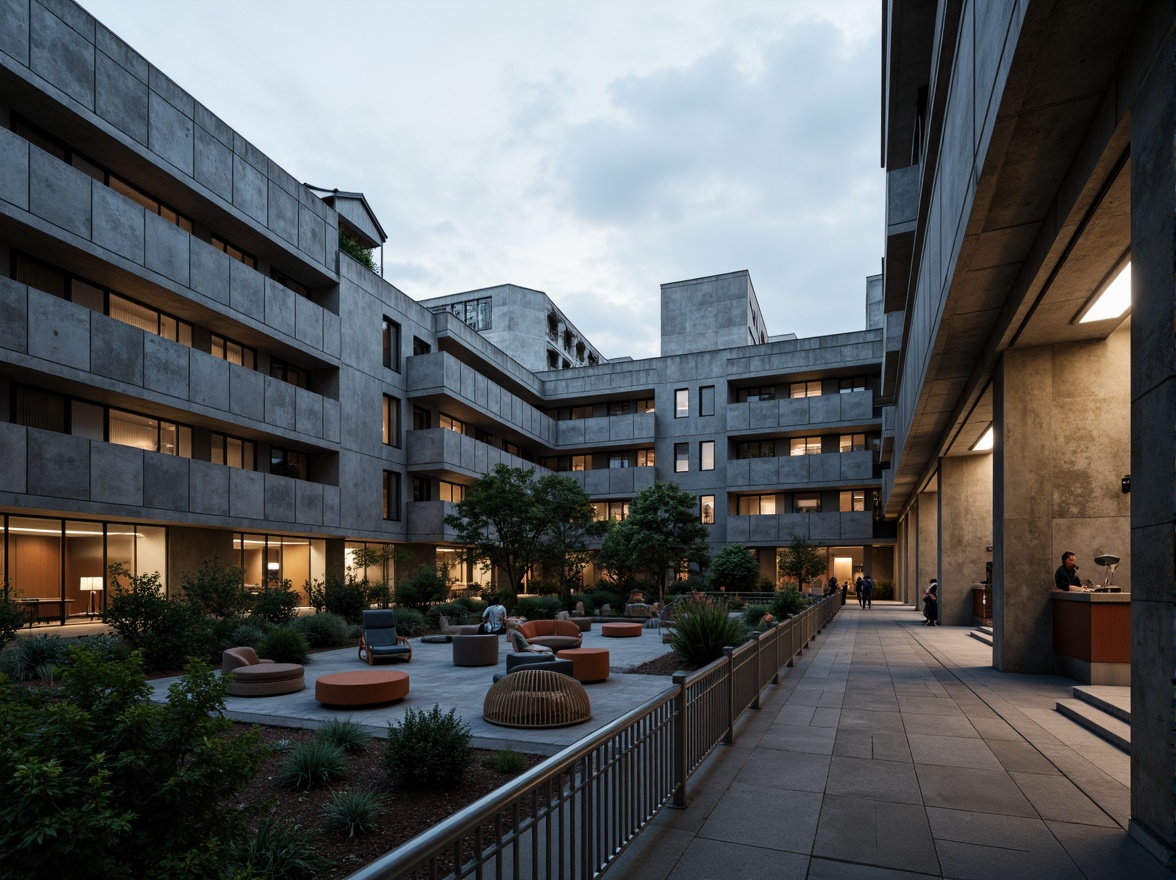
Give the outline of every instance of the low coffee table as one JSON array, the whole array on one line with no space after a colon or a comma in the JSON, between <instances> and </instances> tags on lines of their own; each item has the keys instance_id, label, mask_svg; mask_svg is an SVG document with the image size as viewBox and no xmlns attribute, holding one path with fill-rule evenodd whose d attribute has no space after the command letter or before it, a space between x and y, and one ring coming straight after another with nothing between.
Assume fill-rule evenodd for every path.
<instances>
[{"instance_id":1,"label":"low coffee table","mask_svg":"<svg viewBox=\"0 0 1176 880\"><path fill-rule=\"evenodd\" d=\"M624 637L640 637L642 634L642 623L605 623L601 625L601 635L605 637L623 638Z\"/></svg>"},{"instance_id":2,"label":"low coffee table","mask_svg":"<svg viewBox=\"0 0 1176 880\"><path fill-rule=\"evenodd\" d=\"M315 699L324 706L349 708L382 704L402 699L409 694L409 675L401 671L374 669L336 673L324 676L317 680L315 686Z\"/></svg>"},{"instance_id":3,"label":"low coffee table","mask_svg":"<svg viewBox=\"0 0 1176 880\"><path fill-rule=\"evenodd\" d=\"M557 652L557 657L562 660L571 660L573 667L572 675L578 682L585 683L604 681L609 678L610 670L609 663L610 659L608 650L600 648L579 648L577 649L564 649Z\"/></svg>"}]
</instances>

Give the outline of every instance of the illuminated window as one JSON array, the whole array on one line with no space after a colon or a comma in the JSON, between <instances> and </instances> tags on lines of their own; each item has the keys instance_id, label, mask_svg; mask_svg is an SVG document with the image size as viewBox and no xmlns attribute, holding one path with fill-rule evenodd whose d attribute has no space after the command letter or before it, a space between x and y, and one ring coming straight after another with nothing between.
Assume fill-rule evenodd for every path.
<instances>
[{"instance_id":1,"label":"illuminated window","mask_svg":"<svg viewBox=\"0 0 1176 880\"><path fill-rule=\"evenodd\" d=\"M254 442L212 432L211 437L211 459L213 463L249 470L255 470L255 447Z\"/></svg>"},{"instance_id":2,"label":"illuminated window","mask_svg":"<svg viewBox=\"0 0 1176 880\"><path fill-rule=\"evenodd\" d=\"M790 455L795 456L821 454L822 448L822 442L821 437L812 437L792 438L790 441Z\"/></svg>"},{"instance_id":3,"label":"illuminated window","mask_svg":"<svg viewBox=\"0 0 1176 880\"><path fill-rule=\"evenodd\" d=\"M255 369L256 355L253 349L221 336L215 334L211 335L211 353L216 357L251 369Z\"/></svg>"},{"instance_id":4,"label":"illuminated window","mask_svg":"<svg viewBox=\"0 0 1176 880\"><path fill-rule=\"evenodd\" d=\"M445 481L438 481L439 496L439 500L454 503L458 503L464 500L466 487L464 485L452 483Z\"/></svg>"},{"instance_id":5,"label":"illuminated window","mask_svg":"<svg viewBox=\"0 0 1176 880\"><path fill-rule=\"evenodd\" d=\"M715 520L715 495L704 495L700 497L700 519L703 524L713 524Z\"/></svg>"},{"instance_id":6,"label":"illuminated window","mask_svg":"<svg viewBox=\"0 0 1176 880\"><path fill-rule=\"evenodd\" d=\"M740 496L737 500L737 510L739 516L773 515L776 513L776 496L772 494L763 494L761 495L748 495Z\"/></svg>"},{"instance_id":7,"label":"illuminated window","mask_svg":"<svg viewBox=\"0 0 1176 880\"><path fill-rule=\"evenodd\" d=\"M840 512L862 512L866 511L866 490L844 490L839 493L839 506Z\"/></svg>"},{"instance_id":8,"label":"illuminated window","mask_svg":"<svg viewBox=\"0 0 1176 880\"><path fill-rule=\"evenodd\" d=\"M863 432L862 433L846 434L840 435L839 446L839 451L842 453L862 451L866 451L866 436Z\"/></svg>"},{"instance_id":9,"label":"illuminated window","mask_svg":"<svg viewBox=\"0 0 1176 880\"><path fill-rule=\"evenodd\" d=\"M700 441L699 452L699 469L702 471L710 471L715 469L715 440Z\"/></svg>"},{"instance_id":10,"label":"illuminated window","mask_svg":"<svg viewBox=\"0 0 1176 880\"><path fill-rule=\"evenodd\" d=\"M257 265L256 258L235 245L214 234L210 236L210 240L213 247L221 251L231 258L238 261L251 268L256 269Z\"/></svg>"},{"instance_id":11,"label":"illuminated window","mask_svg":"<svg viewBox=\"0 0 1176 880\"><path fill-rule=\"evenodd\" d=\"M689 416L689 389L679 389L675 391L675 418L684 418Z\"/></svg>"},{"instance_id":12,"label":"illuminated window","mask_svg":"<svg viewBox=\"0 0 1176 880\"><path fill-rule=\"evenodd\" d=\"M384 394L383 399L383 444L394 447L400 447L400 399Z\"/></svg>"},{"instance_id":13,"label":"illuminated window","mask_svg":"<svg viewBox=\"0 0 1176 880\"><path fill-rule=\"evenodd\" d=\"M400 365L401 328L398 323L385 316L382 321L382 358L384 367L400 372Z\"/></svg>"},{"instance_id":14,"label":"illuminated window","mask_svg":"<svg viewBox=\"0 0 1176 880\"><path fill-rule=\"evenodd\" d=\"M820 495L813 494L811 495L796 495L794 499L794 513L819 513L821 510L821 499Z\"/></svg>"},{"instance_id":15,"label":"illuminated window","mask_svg":"<svg viewBox=\"0 0 1176 880\"><path fill-rule=\"evenodd\" d=\"M806 382L792 383L790 387L790 398L803 398L808 397L821 396L822 384L820 380L815 380Z\"/></svg>"},{"instance_id":16,"label":"illuminated window","mask_svg":"<svg viewBox=\"0 0 1176 880\"><path fill-rule=\"evenodd\" d=\"M463 435L467 432L465 423L457 419L442 413L439 417L439 427L450 430Z\"/></svg>"},{"instance_id":17,"label":"illuminated window","mask_svg":"<svg viewBox=\"0 0 1176 880\"><path fill-rule=\"evenodd\" d=\"M655 452L653 448L647 449L640 449L636 451L636 467L651 467L655 466Z\"/></svg>"}]
</instances>

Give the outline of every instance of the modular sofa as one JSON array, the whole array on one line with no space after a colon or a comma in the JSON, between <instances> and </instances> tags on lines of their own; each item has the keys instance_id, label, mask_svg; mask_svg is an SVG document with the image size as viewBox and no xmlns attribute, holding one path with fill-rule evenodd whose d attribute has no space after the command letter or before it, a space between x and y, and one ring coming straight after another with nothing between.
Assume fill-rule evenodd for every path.
<instances>
[{"instance_id":1,"label":"modular sofa","mask_svg":"<svg viewBox=\"0 0 1176 880\"><path fill-rule=\"evenodd\" d=\"M570 621L554 620L535 620L518 624L516 628L529 643L548 647L555 651L567 648L577 648L581 646L582 640L582 634L579 627Z\"/></svg>"}]
</instances>

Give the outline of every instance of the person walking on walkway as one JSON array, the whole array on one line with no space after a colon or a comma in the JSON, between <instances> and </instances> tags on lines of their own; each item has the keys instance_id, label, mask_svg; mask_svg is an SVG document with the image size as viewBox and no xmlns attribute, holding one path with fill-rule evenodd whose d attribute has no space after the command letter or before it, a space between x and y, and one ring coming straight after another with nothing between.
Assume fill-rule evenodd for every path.
<instances>
[{"instance_id":1,"label":"person walking on walkway","mask_svg":"<svg viewBox=\"0 0 1176 880\"><path fill-rule=\"evenodd\" d=\"M867 609L872 609L872 594L874 587L874 583L869 574L864 576L860 590L860 594L863 607Z\"/></svg>"},{"instance_id":2,"label":"person walking on walkway","mask_svg":"<svg viewBox=\"0 0 1176 880\"><path fill-rule=\"evenodd\" d=\"M855 585L855 593L859 603L859 606L864 608L863 579L860 575L856 580Z\"/></svg>"},{"instance_id":3,"label":"person walking on walkway","mask_svg":"<svg viewBox=\"0 0 1176 880\"><path fill-rule=\"evenodd\" d=\"M924 615L926 619L925 626L929 626L938 625L938 605L937 596L938 586L937 579L932 578L929 586L923 597L924 609Z\"/></svg>"}]
</instances>

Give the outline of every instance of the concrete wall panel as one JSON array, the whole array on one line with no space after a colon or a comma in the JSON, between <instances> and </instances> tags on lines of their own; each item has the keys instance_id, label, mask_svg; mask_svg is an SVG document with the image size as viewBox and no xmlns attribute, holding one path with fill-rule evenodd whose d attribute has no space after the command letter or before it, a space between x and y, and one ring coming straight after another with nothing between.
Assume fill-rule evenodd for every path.
<instances>
[{"instance_id":1,"label":"concrete wall panel","mask_svg":"<svg viewBox=\"0 0 1176 880\"><path fill-rule=\"evenodd\" d=\"M96 73L95 92L96 112L140 144L148 144L148 88L146 82L137 77L103 52L97 52L96 57ZM103 28L103 32L110 33Z\"/></svg>"},{"instance_id":2,"label":"concrete wall panel","mask_svg":"<svg viewBox=\"0 0 1176 880\"><path fill-rule=\"evenodd\" d=\"M90 499L96 503L125 505L135 508L142 508L144 500L144 470L143 463L145 455L154 456L158 453L146 453L140 449L111 443L93 442L90 449Z\"/></svg>"},{"instance_id":3,"label":"concrete wall panel","mask_svg":"<svg viewBox=\"0 0 1176 880\"><path fill-rule=\"evenodd\" d=\"M86 502L90 497L90 441L83 438L34 429L28 429L27 461L28 465L27 487L30 494Z\"/></svg>"},{"instance_id":4,"label":"concrete wall panel","mask_svg":"<svg viewBox=\"0 0 1176 880\"><path fill-rule=\"evenodd\" d=\"M59 18L39 3L32 3L30 68L37 74L88 109L94 109L94 72L93 19L79 31Z\"/></svg>"},{"instance_id":5,"label":"concrete wall panel","mask_svg":"<svg viewBox=\"0 0 1176 880\"><path fill-rule=\"evenodd\" d=\"M192 239L191 235L158 215L144 212L145 224L145 266L182 286L188 286L190 275L189 246Z\"/></svg>"},{"instance_id":6,"label":"concrete wall panel","mask_svg":"<svg viewBox=\"0 0 1176 880\"><path fill-rule=\"evenodd\" d=\"M27 429L21 426L0 422L0 460L6 464L0 468L0 492L10 492L20 494L27 492Z\"/></svg>"},{"instance_id":7,"label":"concrete wall panel","mask_svg":"<svg viewBox=\"0 0 1176 880\"><path fill-rule=\"evenodd\" d=\"M229 490L229 514L236 518L263 520L267 518L267 502L266 481L271 478L269 474L247 471L237 468L228 468L229 476L228 486ZM279 517L278 519L289 521L293 517Z\"/></svg>"},{"instance_id":8,"label":"concrete wall panel","mask_svg":"<svg viewBox=\"0 0 1176 880\"><path fill-rule=\"evenodd\" d=\"M0 128L0 167L4 167L4 174L0 176L0 199L19 208L27 210L29 206L29 160L30 144L6 128ZM0 15L4 8L0 5Z\"/></svg>"},{"instance_id":9,"label":"concrete wall panel","mask_svg":"<svg viewBox=\"0 0 1176 880\"><path fill-rule=\"evenodd\" d=\"M193 350L190 355L190 380L188 398L193 402L227 412L230 408L230 390L229 363L210 354Z\"/></svg>"},{"instance_id":10,"label":"concrete wall panel","mask_svg":"<svg viewBox=\"0 0 1176 880\"><path fill-rule=\"evenodd\" d=\"M233 192L233 159L231 149L205 128L198 125L194 130L194 178L226 201L231 203Z\"/></svg>"},{"instance_id":11,"label":"concrete wall panel","mask_svg":"<svg viewBox=\"0 0 1176 880\"><path fill-rule=\"evenodd\" d=\"M143 503L145 507L153 509L180 512L187 512L189 508L190 460L168 455L145 455L143 465Z\"/></svg>"},{"instance_id":12,"label":"concrete wall panel","mask_svg":"<svg viewBox=\"0 0 1176 880\"><path fill-rule=\"evenodd\" d=\"M47 294L32 292L28 299L28 354L57 364L86 371L90 370L90 312L86 309Z\"/></svg>"},{"instance_id":13,"label":"concrete wall panel","mask_svg":"<svg viewBox=\"0 0 1176 880\"><path fill-rule=\"evenodd\" d=\"M296 333L296 320L295 301L298 297L295 293L272 279L266 278L264 282L265 312L265 323L270 327L290 337L294 337Z\"/></svg>"},{"instance_id":14,"label":"concrete wall panel","mask_svg":"<svg viewBox=\"0 0 1176 880\"><path fill-rule=\"evenodd\" d=\"M229 516L229 473L237 469L192 459L189 466L189 490L190 508L192 512L222 516Z\"/></svg>"},{"instance_id":15,"label":"concrete wall panel","mask_svg":"<svg viewBox=\"0 0 1176 880\"><path fill-rule=\"evenodd\" d=\"M97 185L92 191L92 201L94 221L93 243L142 266L144 260L145 222L143 208L109 188Z\"/></svg>"},{"instance_id":16,"label":"concrete wall panel","mask_svg":"<svg viewBox=\"0 0 1176 880\"><path fill-rule=\"evenodd\" d=\"M144 331L115 319L98 314L90 314L90 337L89 341L91 372L138 387L144 384Z\"/></svg>"},{"instance_id":17,"label":"concrete wall panel","mask_svg":"<svg viewBox=\"0 0 1176 880\"><path fill-rule=\"evenodd\" d=\"M190 389L189 368L191 350L179 343L151 334L144 334L143 339L144 360L143 383L145 388L184 400L188 398Z\"/></svg>"},{"instance_id":18,"label":"concrete wall panel","mask_svg":"<svg viewBox=\"0 0 1176 880\"><path fill-rule=\"evenodd\" d=\"M295 387L276 378L265 376L265 420L268 424L292 430L296 428Z\"/></svg>"},{"instance_id":19,"label":"concrete wall panel","mask_svg":"<svg viewBox=\"0 0 1176 880\"><path fill-rule=\"evenodd\" d=\"M237 364L229 364L228 378L229 382L229 408L232 413L262 422L265 416L265 375Z\"/></svg>"},{"instance_id":20,"label":"concrete wall panel","mask_svg":"<svg viewBox=\"0 0 1176 880\"><path fill-rule=\"evenodd\" d=\"M231 264L235 263L243 269L247 268L215 248L200 241L192 240L189 253L191 285L192 289L223 305L231 305ZM245 312L252 315L257 313Z\"/></svg>"},{"instance_id":21,"label":"concrete wall panel","mask_svg":"<svg viewBox=\"0 0 1176 880\"><path fill-rule=\"evenodd\" d=\"M29 0L0 0L0 18L6 25L0 29L0 51L10 56L25 67L29 64L30 18Z\"/></svg>"},{"instance_id":22,"label":"concrete wall panel","mask_svg":"<svg viewBox=\"0 0 1176 880\"><path fill-rule=\"evenodd\" d=\"M0 278L0 348L13 352L24 353L28 351L28 290L25 286L4 278Z\"/></svg>"},{"instance_id":23,"label":"concrete wall panel","mask_svg":"<svg viewBox=\"0 0 1176 880\"><path fill-rule=\"evenodd\" d=\"M87 239L90 237L92 216L91 197L91 185L100 186L88 176L35 147L30 147L29 162L29 210L35 215L69 232Z\"/></svg>"},{"instance_id":24,"label":"concrete wall panel","mask_svg":"<svg viewBox=\"0 0 1176 880\"><path fill-rule=\"evenodd\" d=\"M250 316L264 323L265 311L265 299L264 276L236 260L230 259L230 306L237 311Z\"/></svg>"}]
</instances>

